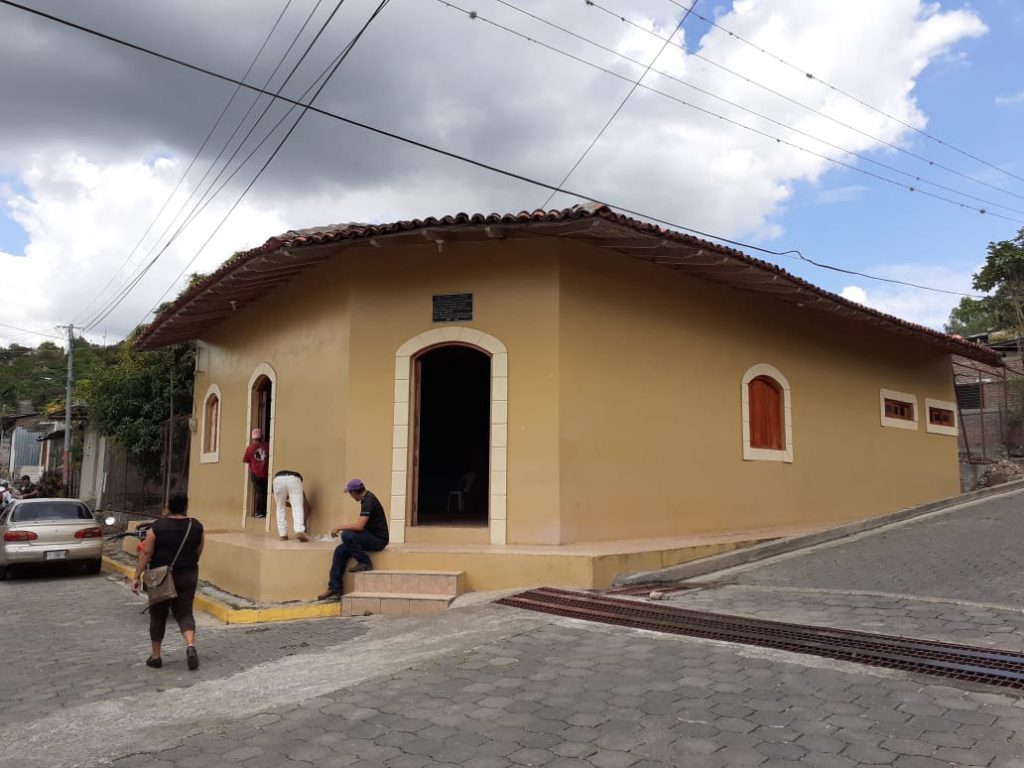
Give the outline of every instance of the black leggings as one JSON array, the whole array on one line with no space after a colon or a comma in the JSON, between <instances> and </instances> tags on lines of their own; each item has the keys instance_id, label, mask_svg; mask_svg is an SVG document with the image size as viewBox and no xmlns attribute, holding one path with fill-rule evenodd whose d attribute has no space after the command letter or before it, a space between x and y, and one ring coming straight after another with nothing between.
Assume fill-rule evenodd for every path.
<instances>
[{"instance_id":1,"label":"black leggings","mask_svg":"<svg viewBox=\"0 0 1024 768\"><path fill-rule=\"evenodd\" d=\"M196 626L193 613L193 603L198 582L198 570L182 572L176 572L172 573L177 594L176 598L153 605L149 610L150 616L150 640L158 643L164 639L167 621L169 612L173 613L181 632L190 631L195 631Z\"/></svg>"}]
</instances>

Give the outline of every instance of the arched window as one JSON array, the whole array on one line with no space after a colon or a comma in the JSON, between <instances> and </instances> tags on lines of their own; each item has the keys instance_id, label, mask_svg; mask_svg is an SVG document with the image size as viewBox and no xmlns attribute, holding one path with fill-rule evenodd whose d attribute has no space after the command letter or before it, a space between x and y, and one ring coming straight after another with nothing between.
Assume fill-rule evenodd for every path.
<instances>
[{"instance_id":1,"label":"arched window","mask_svg":"<svg viewBox=\"0 0 1024 768\"><path fill-rule=\"evenodd\" d=\"M778 382L768 376L758 376L749 382L748 387L750 430L750 446L754 448L776 450L783 450L785 446L784 431L784 406L782 389Z\"/></svg>"},{"instance_id":2,"label":"arched window","mask_svg":"<svg viewBox=\"0 0 1024 768\"><path fill-rule=\"evenodd\" d=\"M764 362L750 367L743 376L741 387L743 449L743 460L755 460L793 463L793 439L791 391L788 379L776 368Z\"/></svg>"},{"instance_id":3,"label":"arched window","mask_svg":"<svg viewBox=\"0 0 1024 768\"><path fill-rule=\"evenodd\" d=\"M215 385L211 385L203 402L201 442L201 463L210 463L219 461L219 441L220 429L221 395L219 388Z\"/></svg>"}]
</instances>

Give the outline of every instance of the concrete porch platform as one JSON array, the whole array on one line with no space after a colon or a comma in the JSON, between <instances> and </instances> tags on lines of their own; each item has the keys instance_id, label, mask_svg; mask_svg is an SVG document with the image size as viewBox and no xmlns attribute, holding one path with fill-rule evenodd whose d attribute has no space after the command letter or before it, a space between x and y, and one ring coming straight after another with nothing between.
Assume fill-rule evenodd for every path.
<instances>
[{"instance_id":1,"label":"concrete porch platform","mask_svg":"<svg viewBox=\"0 0 1024 768\"><path fill-rule=\"evenodd\" d=\"M608 586L617 574L654 570L714 555L772 539L811 534L827 527L815 526L760 529L694 536L544 546L530 545L491 545L395 544L372 556L375 568L398 571L464 571L466 591L490 591L548 585L588 588ZM301 542L258 533L208 531L201 566L201 578L228 592L263 604L312 599L325 588L332 555L338 540ZM353 591L352 575L345 574L345 592Z\"/></svg>"}]
</instances>

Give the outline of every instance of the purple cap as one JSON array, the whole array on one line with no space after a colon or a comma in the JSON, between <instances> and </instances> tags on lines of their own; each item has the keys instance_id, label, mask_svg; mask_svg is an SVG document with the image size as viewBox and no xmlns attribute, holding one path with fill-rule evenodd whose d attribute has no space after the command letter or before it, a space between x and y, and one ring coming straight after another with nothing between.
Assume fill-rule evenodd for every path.
<instances>
[{"instance_id":1,"label":"purple cap","mask_svg":"<svg viewBox=\"0 0 1024 768\"><path fill-rule=\"evenodd\" d=\"M365 487L363 483L360 479L350 479L346 484L344 491L346 493L362 491Z\"/></svg>"}]
</instances>

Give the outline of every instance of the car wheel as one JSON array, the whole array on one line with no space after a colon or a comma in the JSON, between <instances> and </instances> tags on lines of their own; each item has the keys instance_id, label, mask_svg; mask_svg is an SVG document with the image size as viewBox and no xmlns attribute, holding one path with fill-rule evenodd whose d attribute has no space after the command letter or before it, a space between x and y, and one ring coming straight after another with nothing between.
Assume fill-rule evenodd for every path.
<instances>
[{"instance_id":1,"label":"car wheel","mask_svg":"<svg viewBox=\"0 0 1024 768\"><path fill-rule=\"evenodd\" d=\"M0 566L0 581L5 580L8 575L8 566Z\"/></svg>"},{"instance_id":2,"label":"car wheel","mask_svg":"<svg viewBox=\"0 0 1024 768\"><path fill-rule=\"evenodd\" d=\"M90 574L96 574L100 573L102 565L102 559L94 559L86 562L85 569L85 573Z\"/></svg>"}]
</instances>

